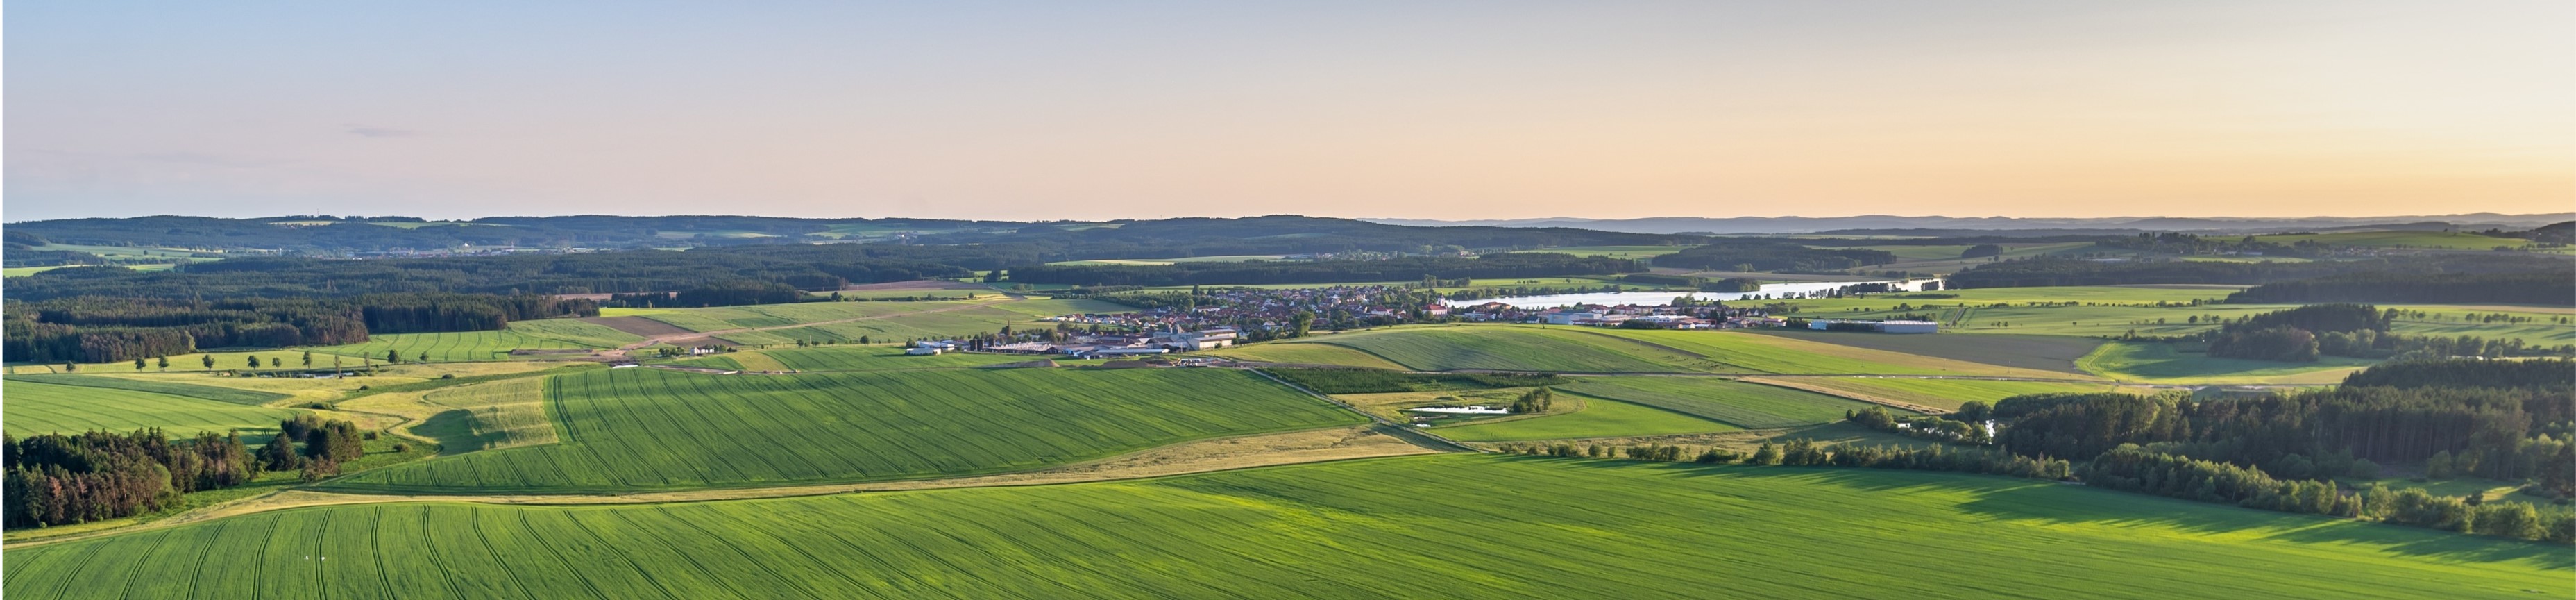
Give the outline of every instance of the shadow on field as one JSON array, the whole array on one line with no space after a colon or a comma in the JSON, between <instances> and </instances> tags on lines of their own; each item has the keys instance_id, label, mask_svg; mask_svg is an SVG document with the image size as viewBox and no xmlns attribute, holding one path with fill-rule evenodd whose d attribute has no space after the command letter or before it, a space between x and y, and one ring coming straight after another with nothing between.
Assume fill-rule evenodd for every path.
<instances>
[{"instance_id":1,"label":"shadow on field","mask_svg":"<svg viewBox=\"0 0 2576 600\"><path fill-rule=\"evenodd\" d=\"M441 445L442 454L455 454L480 450L502 441L502 437L498 432L488 435L477 435L473 433L473 418L467 409L455 409L434 414L411 429L412 433L433 439Z\"/></svg>"},{"instance_id":2,"label":"shadow on field","mask_svg":"<svg viewBox=\"0 0 2576 600\"><path fill-rule=\"evenodd\" d=\"M1537 457L1513 457L1509 460L1550 461L1572 469L1653 469L1684 477L1791 478L1872 493L1965 492L1975 499L1955 505L1960 512L1998 520L2125 527L2167 528L2199 534L2222 535L2257 530L2272 532L2259 538L2302 543L2362 544L2395 554L2443 562L2522 562L2550 569L2576 569L2576 554L2566 547L2321 516L2293 514L2001 476L1945 472L1842 468L1722 466L1681 463L1645 463L1609 460L1574 460Z\"/></svg>"}]
</instances>

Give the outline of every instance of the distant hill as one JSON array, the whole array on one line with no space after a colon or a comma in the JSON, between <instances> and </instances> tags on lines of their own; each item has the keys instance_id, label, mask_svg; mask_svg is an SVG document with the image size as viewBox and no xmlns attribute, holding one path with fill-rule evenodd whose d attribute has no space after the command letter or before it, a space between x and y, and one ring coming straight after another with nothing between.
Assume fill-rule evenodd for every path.
<instances>
[{"instance_id":1,"label":"distant hill","mask_svg":"<svg viewBox=\"0 0 2576 600\"><path fill-rule=\"evenodd\" d=\"M1977 217L1867 215L1843 217L1658 217L1627 219L1545 218L1492 220L1361 219L1379 223L1425 226L1559 227L1643 233L1791 234L1832 233L1900 235L1899 230L1940 230L1946 233L1923 233L1914 235L1942 235L1960 231L2053 230L2110 234L2161 231L2256 233L2380 228L2395 229L2528 229L2576 218L2576 213L2514 215L2483 213L2365 217L2244 218L2227 217L2111 217L2107 218Z\"/></svg>"}]
</instances>

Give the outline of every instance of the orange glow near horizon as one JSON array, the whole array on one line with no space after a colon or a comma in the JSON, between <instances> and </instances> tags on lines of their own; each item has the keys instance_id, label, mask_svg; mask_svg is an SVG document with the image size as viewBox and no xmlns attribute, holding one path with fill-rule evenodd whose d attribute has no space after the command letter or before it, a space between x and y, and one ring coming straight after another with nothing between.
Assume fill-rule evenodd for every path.
<instances>
[{"instance_id":1,"label":"orange glow near horizon","mask_svg":"<svg viewBox=\"0 0 2576 600\"><path fill-rule=\"evenodd\" d=\"M587 7L498 5L450 14L385 7L303 7L286 14L206 6L144 14L83 6L11 7L7 24L6 220L141 214L403 214L440 218L532 214L734 214L1030 220L1274 214L1457 219L1552 217L1940 215L1957 216L2345 216L2576 212L2576 3L2541 1L2442 3L2292 1L2249 3L1584 3L1363 4L1301 11L1185 4L1032 5L979 11L901 5L654 13Z\"/></svg>"}]
</instances>

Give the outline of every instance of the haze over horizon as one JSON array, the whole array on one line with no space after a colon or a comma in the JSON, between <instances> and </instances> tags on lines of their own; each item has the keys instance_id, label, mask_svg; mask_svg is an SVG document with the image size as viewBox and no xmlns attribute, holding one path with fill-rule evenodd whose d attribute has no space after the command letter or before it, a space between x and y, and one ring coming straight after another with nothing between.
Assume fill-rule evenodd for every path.
<instances>
[{"instance_id":1,"label":"haze over horizon","mask_svg":"<svg viewBox=\"0 0 2576 600\"><path fill-rule=\"evenodd\" d=\"M500 215L683 214L1044 220L1283 214L1445 220L1853 215L2271 217L2555 213L2576 205L2576 3L2541 1L2425 3L2299 1L2152 4L1968 3L1354 3L1323 10L1176 3L672 6L464 3L431 6L58 4L12 6L6 21L6 221L92 216L358 214L450 219Z\"/></svg>"}]
</instances>

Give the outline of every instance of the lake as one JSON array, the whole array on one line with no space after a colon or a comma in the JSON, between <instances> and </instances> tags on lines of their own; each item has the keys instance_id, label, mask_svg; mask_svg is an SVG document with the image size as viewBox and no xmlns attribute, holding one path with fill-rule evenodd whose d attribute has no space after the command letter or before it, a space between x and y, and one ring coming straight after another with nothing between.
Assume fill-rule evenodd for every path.
<instances>
[{"instance_id":1,"label":"lake","mask_svg":"<svg viewBox=\"0 0 2576 600\"><path fill-rule=\"evenodd\" d=\"M1658 291L1652 292L1601 292L1494 298L1474 300L1443 300L1444 304L1452 307L1480 305L1489 302L1499 302L1521 308L1547 308L1585 304L1619 305L1624 304L1647 305L1663 305L1682 295L1690 295L1702 300L1736 301L1751 297L1779 298L1791 294L1801 295L1828 291L1846 286L1867 283L1885 283L1898 290L1919 291L1924 283L1939 281L1935 279L1778 283L1764 285L1760 291L1743 293Z\"/></svg>"}]
</instances>

